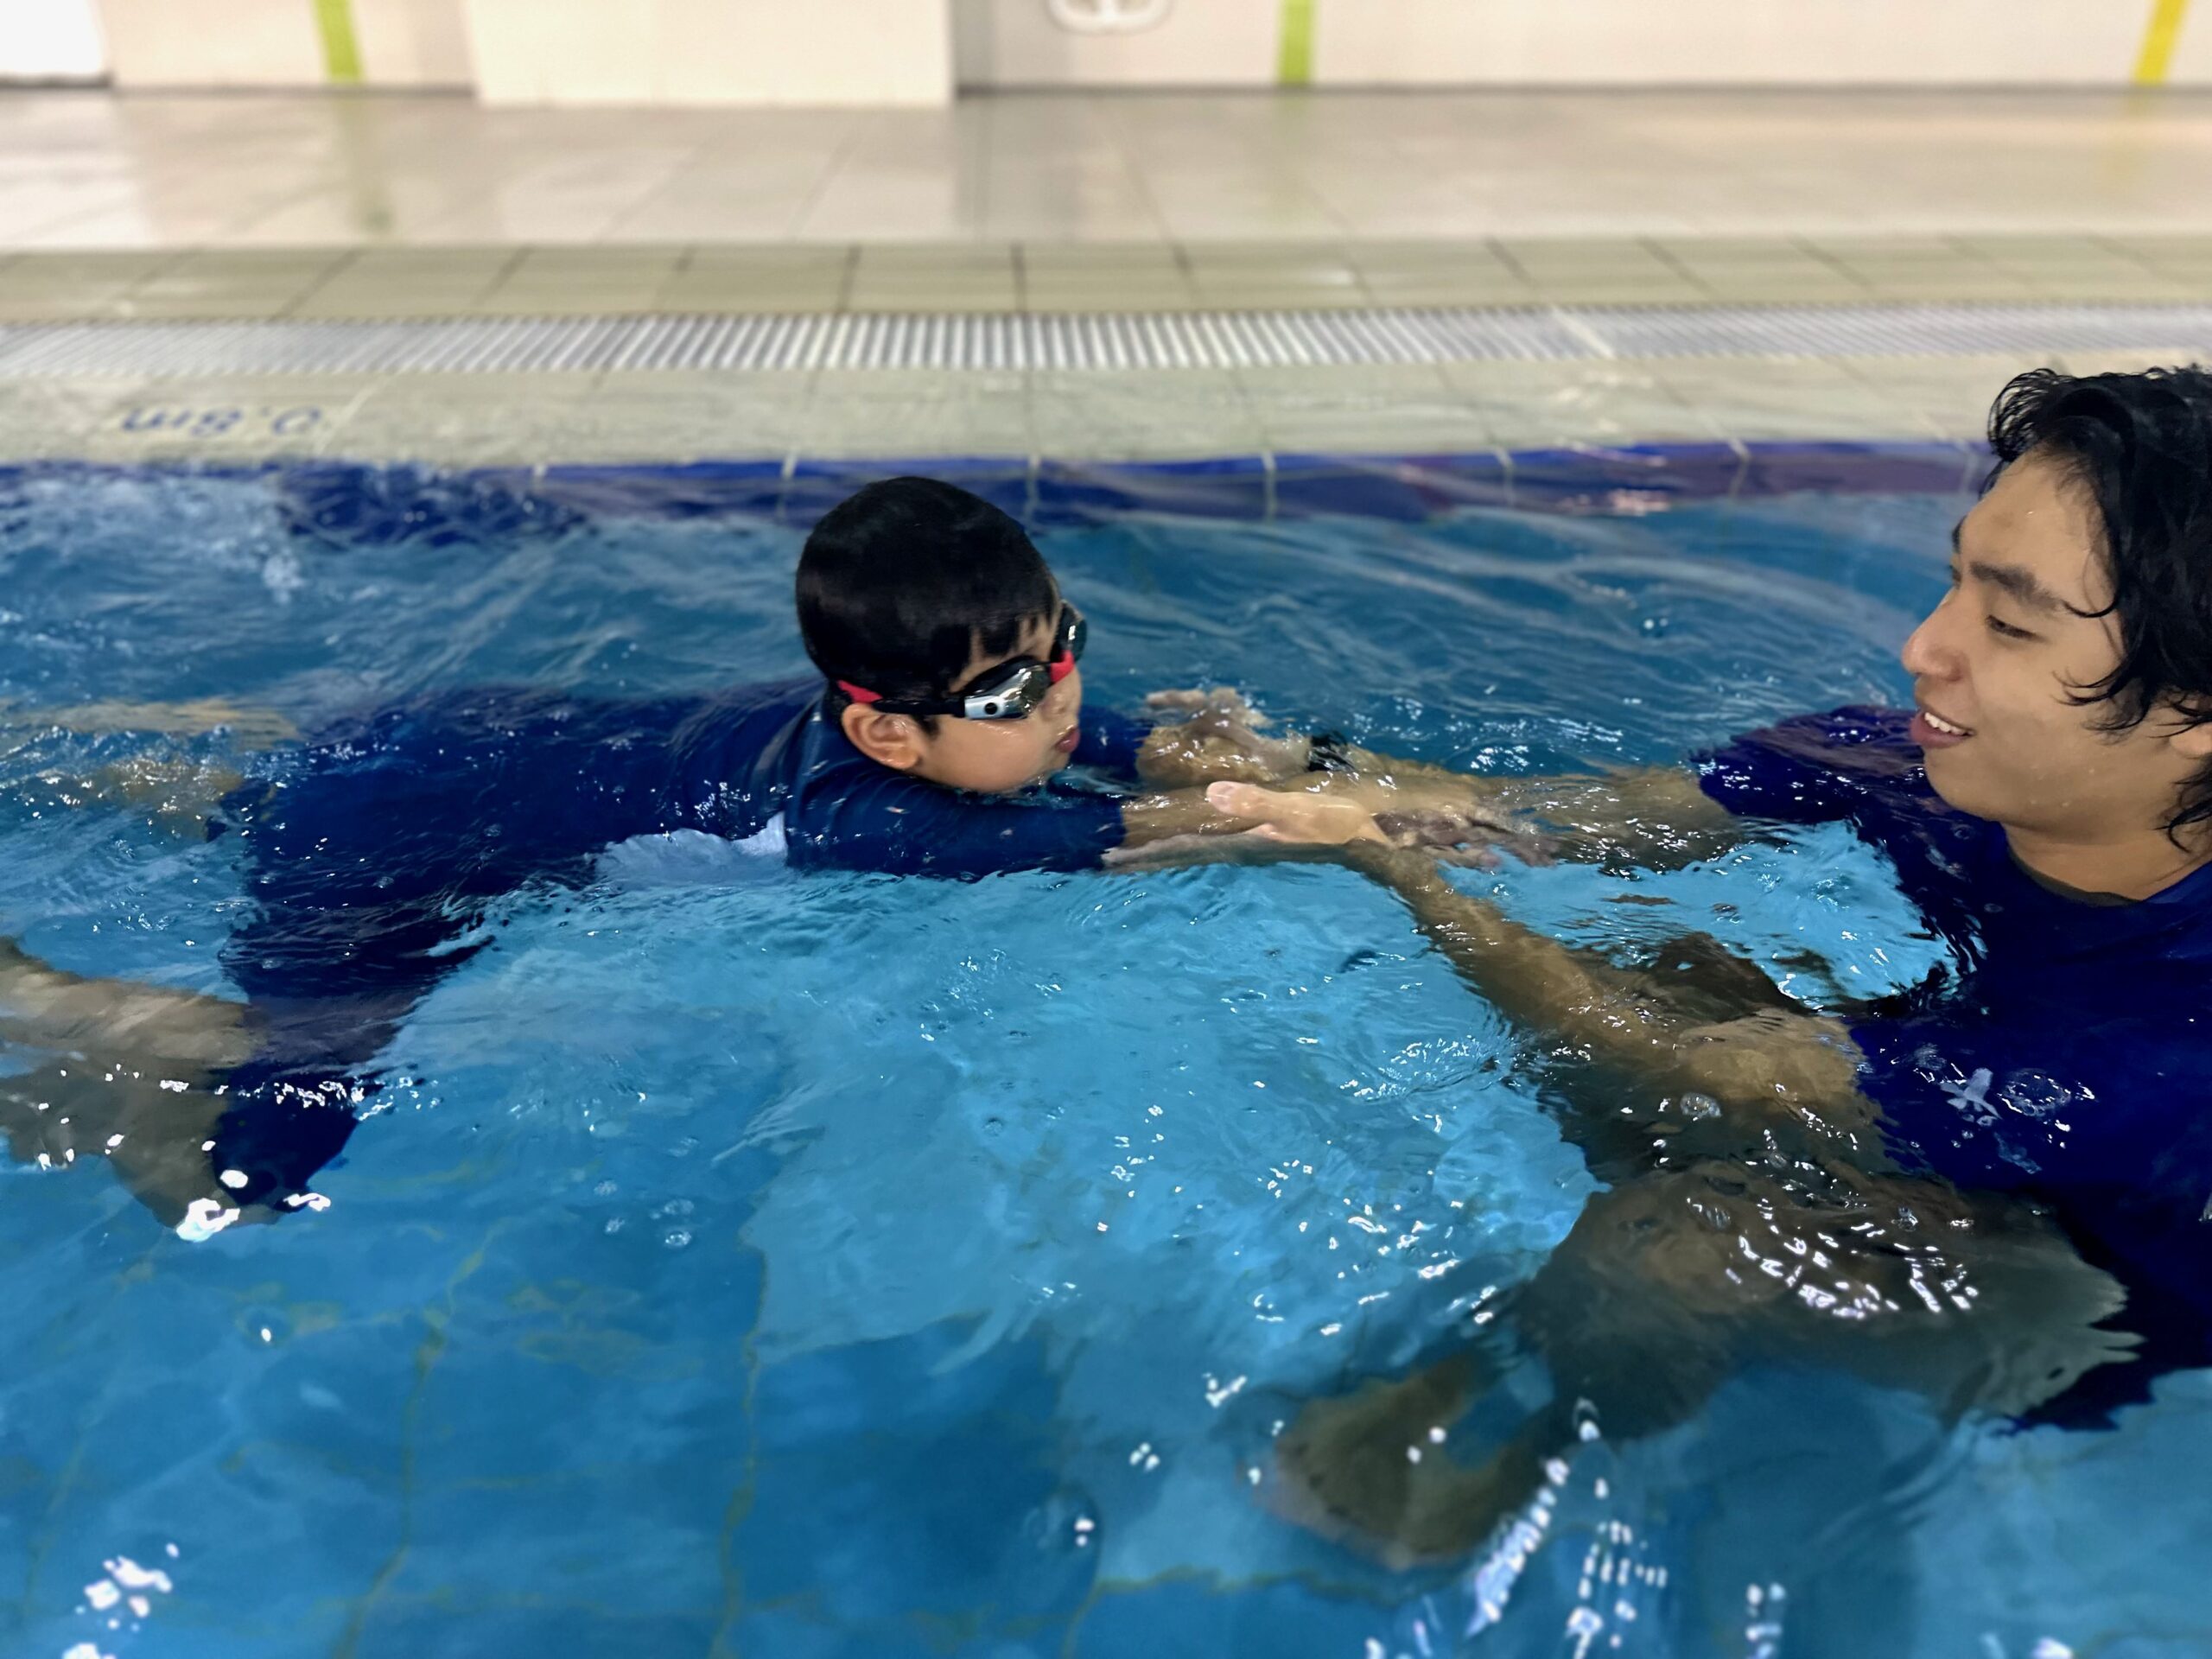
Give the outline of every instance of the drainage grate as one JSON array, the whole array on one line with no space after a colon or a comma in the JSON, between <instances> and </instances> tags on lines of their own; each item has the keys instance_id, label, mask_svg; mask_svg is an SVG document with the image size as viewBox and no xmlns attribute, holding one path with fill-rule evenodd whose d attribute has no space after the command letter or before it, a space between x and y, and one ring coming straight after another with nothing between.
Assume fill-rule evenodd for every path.
<instances>
[{"instance_id":1,"label":"drainage grate","mask_svg":"<svg viewBox=\"0 0 2212 1659\"><path fill-rule=\"evenodd\" d=\"M838 370L1084 371L1351 365L1496 359L2011 354L2137 349L2212 353L2212 305L1947 305L1679 308L1617 307L1058 315L677 315L303 321L59 322L0 326L0 377L359 373Z\"/></svg>"}]
</instances>

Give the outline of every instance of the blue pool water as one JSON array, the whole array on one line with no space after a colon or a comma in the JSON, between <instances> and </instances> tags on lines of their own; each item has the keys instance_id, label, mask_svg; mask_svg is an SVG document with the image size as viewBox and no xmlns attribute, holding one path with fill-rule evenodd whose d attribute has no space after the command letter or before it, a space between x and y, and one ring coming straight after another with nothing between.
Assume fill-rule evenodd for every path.
<instances>
[{"instance_id":1,"label":"blue pool water","mask_svg":"<svg viewBox=\"0 0 2212 1659\"><path fill-rule=\"evenodd\" d=\"M1814 1373L1745 1370L1691 1422L1649 1440L1580 1447L1539 1536L1395 1573L1279 1519L1266 1491L1270 1433L1302 1400L1407 1363L1475 1294L1523 1279L1573 1221L1592 1182L1514 1063L1510 1033L1417 938L1396 903L1347 871L1310 866L944 883L789 874L706 842L615 849L585 890L515 896L484 951L414 1013L388 1059L397 1087L316 1184L330 1207L190 1245L161 1230L96 1162L62 1173L0 1166L0 1652L51 1659L677 1656L1731 1655L2141 1656L2205 1653L2212 1382L2183 1372L2102 1434L1944 1424L1920 1400ZM1061 514L1042 546L1092 620L1091 696L1127 704L1154 687L1233 682L1279 716L1451 766L1504 772L1670 759L1783 714L1899 695L1894 646L1937 594L1956 494L1787 492L1713 499L1595 492L1533 512L1494 506L1255 519L1116 509ZM782 676L804 667L787 613L798 514L492 480L73 473L19 476L0 488L0 696L15 711L96 700L223 697L315 721L397 694L500 680L638 694ZM226 741L63 737L22 718L0 741L0 930L61 967L224 993L219 948L244 905L234 849L61 798L67 779L143 752L220 759ZM1810 998L1910 984L1936 958L1879 860L1840 832L1815 831L1633 886L1580 867L1503 871L1504 902L1548 931L1619 949L1694 921Z\"/></svg>"}]
</instances>

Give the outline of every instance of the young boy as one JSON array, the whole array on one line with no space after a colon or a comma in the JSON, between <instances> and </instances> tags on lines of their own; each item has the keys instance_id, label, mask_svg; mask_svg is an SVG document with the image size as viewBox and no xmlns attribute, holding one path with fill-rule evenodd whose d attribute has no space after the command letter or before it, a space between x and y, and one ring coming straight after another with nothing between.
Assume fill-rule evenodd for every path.
<instances>
[{"instance_id":1,"label":"young boy","mask_svg":"<svg viewBox=\"0 0 2212 1659\"><path fill-rule=\"evenodd\" d=\"M76 1046L104 1040L98 1008L127 995L143 1012L124 1051L228 1084L219 1122L192 1117L186 1149L147 1144L187 1115L153 1099L132 1108L124 1173L172 1224L223 1225L245 1205L301 1202L308 1179L345 1144L364 1090L356 1076L435 981L483 947L476 934L494 899L531 881L582 882L610 844L675 831L703 832L792 865L970 878L1007 870L1083 870L1166 842L1249 828L1174 783L1274 777L1305 769L1305 741L1258 737L1233 699L1212 699L1189 721L1162 728L1082 706L1084 621L1017 523L981 499L942 482L909 477L869 486L829 513L807 541L797 575L798 626L819 677L695 696L628 702L524 690L467 690L383 708L323 732L225 799L210 830L239 839L255 916L232 936L224 959L251 1005L180 998L146 1016L147 988L102 987L22 958L0 962L0 1027L24 1035L60 1020ZM41 1073L0 1084L0 1121L22 1159L107 1150L122 1094L101 1103ZM1269 841L1343 840L1367 824L1357 807L1315 796L1270 808ZM66 1113L41 1096L76 1096Z\"/></svg>"}]
</instances>

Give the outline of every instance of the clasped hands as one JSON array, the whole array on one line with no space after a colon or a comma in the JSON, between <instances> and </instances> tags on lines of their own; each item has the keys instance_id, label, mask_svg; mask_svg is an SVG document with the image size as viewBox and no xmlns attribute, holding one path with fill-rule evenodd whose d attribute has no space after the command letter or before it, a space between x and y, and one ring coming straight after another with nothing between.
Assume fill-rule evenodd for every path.
<instances>
[{"instance_id":1,"label":"clasped hands","mask_svg":"<svg viewBox=\"0 0 2212 1659\"><path fill-rule=\"evenodd\" d=\"M1364 847L1426 849L1436 857L1465 864L1495 866L1504 850L1528 862L1548 862L1546 838L1532 826L1498 810L1495 781L1399 763L1363 750L1350 750L1344 767L1313 770L1314 741L1297 733L1270 734L1271 721L1230 687L1159 691L1146 700L1153 711L1183 716L1159 726L1146 746L1142 771L1147 782L1175 787L1205 787L1208 804L1243 826L1236 839L1286 847Z\"/></svg>"}]
</instances>

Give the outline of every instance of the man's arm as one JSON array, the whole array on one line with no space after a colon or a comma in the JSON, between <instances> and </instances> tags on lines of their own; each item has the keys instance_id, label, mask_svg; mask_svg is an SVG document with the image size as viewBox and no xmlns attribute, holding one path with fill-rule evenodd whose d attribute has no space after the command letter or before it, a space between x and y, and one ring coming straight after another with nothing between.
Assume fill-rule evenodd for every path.
<instances>
[{"instance_id":1,"label":"man's arm","mask_svg":"<svg viewBox=\"0 0 2212 1659\"><path fill-rule=\"evenodd\" d=\"M1327 770L1313 770L1314 742L1303 734L1268 732L1271 722L1231 689L1155 692L1147 708L1172 716L1142 741L1137 774L1147 783L1174 789L1226 781L1343 798L1408 830L1394 838L1432 843L1449 842L1449 826L1459 823L1470 841L1496 841L1502 833L1540 834L1555 856L1618 866L1671 868L1711 855L1741 838L1738 819L1707 795L1695 772L1680 766L1622 769L1592 774L1519 778L1470 774L1348 744L1332 746Z\"/></svg>"},{"instance_id":2,"label":"man's arm","mask_svg":"<svg viewBox=\"0 0 2212 1659\"><path fill-rule=\"evenodd\" d=\"M1348 851L1349 862L1400 894L1419 927L1478 991L1523 1030L1556 1038L1582 1056L1650 1084L1659 1093L1705 1095L1724 1108L1830 1115L1844 1109L1857 1122L1869 1120L1856 1085L1858 1054L1840 1023L1821 1016L1771 1007L1717 1022L1677 1006L1668 981L1614 965L1593 952L1571 948L1504 917L1494 906L1456 890L1441 874L1432 857L1363 844Z\"/></svg>"},{"instance_id":3,"label":"man's arm","mask_svg":"<svg viewBox=\"0 0 2212 1659\"><path fill-rule=\"evenodd\" d=\"M1428 857L1363 842L1346 860L1394 889L1464 977L1556 1059L1550 1096L1567 1105L1566 1125L1606 1183L1534 1278L1508 1294L1493 1312L1547 1362L1554 1397L1489 1456L1413 1459L1499 1380L1476 1347L1421 1371L1306 1407L1277 1443L1281 1508L1400 1563L1460 1555L1535 1494L1546 1459L1571 1453L1586 1414L1616 1439L1653 1433L1688 1418L1745 1358L1777 1354L1921 1392L1948 1413L2018 1414L2061 1392L2089 1369L2128 1358L2134 1338L2101 1325L2122 1303L2121 1290L2033 1208L1885 1168L1872 1105L1856 1088L1856 1052L1835 1021L1770 1008L1721 1021L1679 1004L1673 986L1535 934L1445 882Z\"/></svg>"},{"instance_id":4,"label":"man's arm","mask_svg":"<svg viewBox=\"0 0 2212 1659\"><path fill-rule=\"evenodd\" d=\"M1743 838L1739 821L1706 795L1695 773L1682 766L1624 769L1591 775L1487 776L1461 773L1363 749L1350 748L1341 756L1348 771L1314 775L1322 781L1312 785L1356 800L1380 817L1423 820L1441 826L1458 817L1478 833L1486 825L1511 825L1517 833L1540 836L1554 858L1622 868L1673 868L1713 855Z\"/></svg>"}]
</instances>

